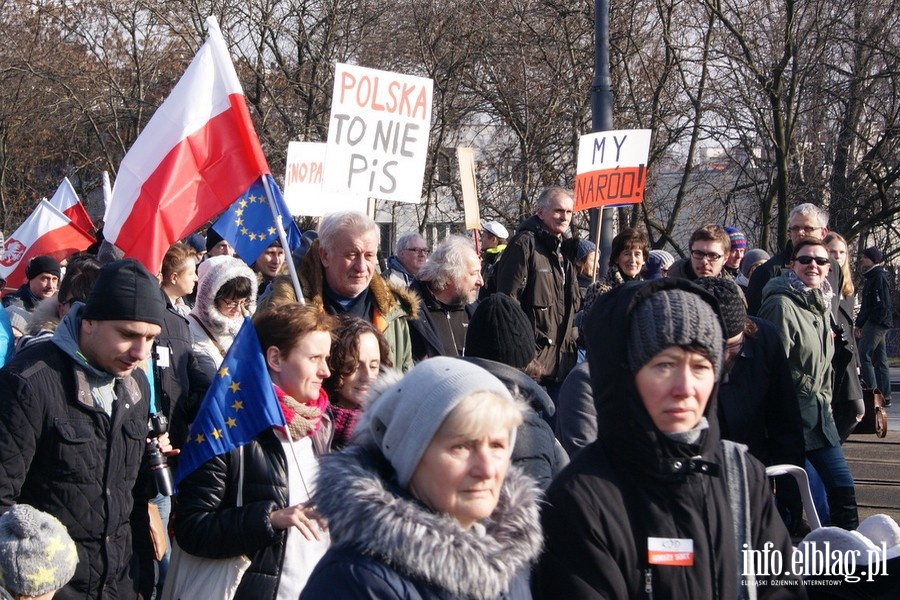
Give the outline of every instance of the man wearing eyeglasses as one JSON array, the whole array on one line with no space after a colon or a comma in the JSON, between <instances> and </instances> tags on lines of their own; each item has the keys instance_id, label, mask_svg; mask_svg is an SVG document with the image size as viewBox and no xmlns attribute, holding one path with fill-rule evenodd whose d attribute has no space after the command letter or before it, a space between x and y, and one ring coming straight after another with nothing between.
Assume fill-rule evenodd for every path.
<instances>
[{"instance_id":1,"label":"man wearing eyeglasses","mask_svg":"<svg viewBox=\"0 0 900 600\"><path fill-rule=\"evenodd\" d=\"M381 273L383 277L394 283L408 288L418 274L428 257L427 245L423 237L418 232L408 232L398 238L395 247L395 254L387 260L387 269Z\"/></svg>"},{"instance_id":2,"label":"man wearing eyeglasses","mask_svg":"<svg viewBox=\"0 0 900 600\"><path fill-rule=\"evenodd\" d=\"M729 275L723 273L723 269L731 244L730 237L723 227L713 224L707 224L693 232L689 240L690 253L688 257L677 261L669 268L667 277L687 279L692 281L702 277L720 277Z\"/></svg>"},{"instance_id":3,"label":"man wearing eyeglasses","mask_svg":"<svg viewBox=\"0 0 900 600\"><path fill-rule=\"evenodd\" d=\"M827 227L829 216L827 211L811 203L805 203L797 206L790 212L788 223L789 241L783 250L755 269L750 279L746 293L749 315L756 316L762 303L763 289L770 279L780 274L789 267L794 246L802 239L810 237L816 239L823 239L828 231ZM828 275L828 280L832 290L841 290L841 270L836 263L831 265ZM832 313L836 312L840 298L840 294L835 294L832 304Z\"/></svg>"}]
</instances>

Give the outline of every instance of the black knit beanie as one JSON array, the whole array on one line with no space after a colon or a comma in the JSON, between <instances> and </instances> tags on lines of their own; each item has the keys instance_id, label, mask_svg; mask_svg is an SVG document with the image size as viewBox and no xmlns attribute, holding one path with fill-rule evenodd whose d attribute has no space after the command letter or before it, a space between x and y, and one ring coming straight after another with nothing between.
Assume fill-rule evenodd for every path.
<instances>
[{"instance_id":1,"label":"black knit beanie","mask_svg":"<svg viewBox=\"0 0 900 600\"><path fill-rule=\"evenodd\" d=\"M627 347L628 366L635 374L657 354L670 346L695 347L703 350L710 359L717 374L722 366L723 346L722 329L718 318L712 307L698 295L679 289L667 289L654 294L642 301L632 312Z\"/></svg>"},{"instance_id":2,"label":"black knit beanie","mask_svg":"<svg viewBox=\"0 0 900 600\"><path fill-rule=\"evenodd\" d=\"M217 232L210 227L206 233L206 249L208 253L219 243L223 240L222 236Z\"/></svg>"},{"instance_id":3,"label":"black knit beanie","mask_svg":"<svg viewBox=\"0 0 900 600\"><path fill-rule=\"evenodd\" d=\"M51 256L47 255L43 255L32 258L26 265L26 277L29 281L43 273L47 273L59 277L61 276L61 266L59 262Z\"/></svg>"},{"instance_id":4,"label":"black knit beanie","mask_svg":"<svg viewBox=\"0 0 900 600\"><path fill-rule=\"evenodd\" d=\"M135 259L129 258L111 262L102 267L98 278L91 290L82 313L82 318L90 320L118 320L146 322L162 326L166 307L157 278L150 274L142 264Z\"/></svg>"},{"instance_id":5,"label":"black knit beanie","mask_svg":"<svg viewBox=\"0 0 900 600\"><path fill-rule=\"evenodd\" d=\"M496 361L522 370L535 358L537 351L532 327L521 307L510 297L501 293L495 293L480 302L468 326L465 343L465 356L481 358Z\"/></svg>"},{"instance_id":6,"label":"black knit beanie","mask_svg":"<svg viewBox=\"0 0 900 600\"><path fill-rule=\"evenodd\" d=\"M715 297L719 305L721 319L726 339L734 337L741 333L744 329L747 314L744 299L742 293L734 281L723 277L703 277L693 281L697 285L705 289Z\"/></svg>"}]
</instances>

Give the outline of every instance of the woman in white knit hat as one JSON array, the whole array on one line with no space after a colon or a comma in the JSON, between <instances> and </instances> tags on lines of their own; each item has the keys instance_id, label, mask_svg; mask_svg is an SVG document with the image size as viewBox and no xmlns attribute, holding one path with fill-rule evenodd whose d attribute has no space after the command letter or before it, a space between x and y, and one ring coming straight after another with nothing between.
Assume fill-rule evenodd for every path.
<instances>
[{"instance_id":1,"label":"woman in white knit hat","mask_svg":"<svg viewBox=\"0 0 900 600\"><path fill-rule=\"evenodd\" d=\"M530 598L526 571L540 550L541 534L538 519L537 490L533 481L509 465L515 432L527 407L512 397L504 384L484 369L455 358L437 357L422 362L394 384L382 377L359 424L351 446L340 453L323 456L313 500L321 515L328 520L333 545L317 566L300 598L304 599L377 597Z\"/></svg>"}]
</instances>

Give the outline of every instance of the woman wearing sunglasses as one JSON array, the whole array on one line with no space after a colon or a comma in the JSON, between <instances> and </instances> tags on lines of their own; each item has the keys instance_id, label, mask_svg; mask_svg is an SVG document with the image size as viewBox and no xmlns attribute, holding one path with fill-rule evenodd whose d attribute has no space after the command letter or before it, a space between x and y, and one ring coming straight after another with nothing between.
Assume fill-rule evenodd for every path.
<instances>
[{"instance_id":1,"label":"woman wearing sunglasses","mask_svg":"<svg viewBox=\"0 0 900 600\"><path fill-rule=\"evenodd\" d=\"M842 451L831 408L833 372L831 364L834 348L830 319L830 303L835 292L826 279L830 268L828 247L820 239L804 238L794 245L790 267L779 277L773 278L764 288L759 317L773 322L779 330L781 341L785 348L800 406L804 429L805 456L822 478L827 493L832 525L851 530L859 526L854 482Z\"/></svg>"}]
</instances>

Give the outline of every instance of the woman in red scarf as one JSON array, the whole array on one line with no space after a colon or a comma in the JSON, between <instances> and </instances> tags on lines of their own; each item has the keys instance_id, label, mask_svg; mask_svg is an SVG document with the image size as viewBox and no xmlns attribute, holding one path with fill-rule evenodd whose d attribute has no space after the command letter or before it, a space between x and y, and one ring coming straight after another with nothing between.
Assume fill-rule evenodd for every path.
<instances>
[{"instance_id":1,"label":"woman in red scarf","mask_svg":"<svg viewBox=\"0 0 900 600\"><path fill-rule=\"evenodd\" d=\"M330 544L326 525L308 504L318 469L318 455L328 451L334 429L328 411L328 397L321 384L331 375L327 364L336 318L307 305L287 304L255 314L253 322L287 426L267 429L242 448L209 460L181 484L176 512L176 536L193 540L190 546L202 545L204 557L217 558L245 555L252 560L234 596L235 600L297 598L314 567ZM238 487L243 496L238 503Z\"/></svg>"}]
</instances>

